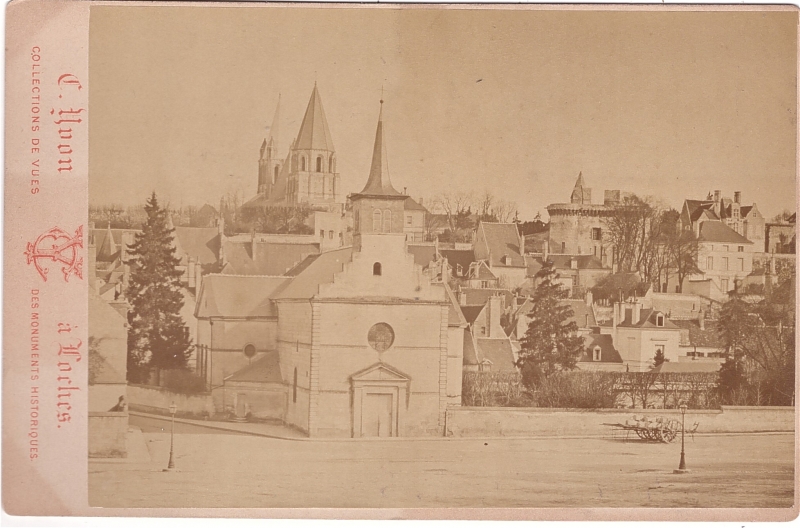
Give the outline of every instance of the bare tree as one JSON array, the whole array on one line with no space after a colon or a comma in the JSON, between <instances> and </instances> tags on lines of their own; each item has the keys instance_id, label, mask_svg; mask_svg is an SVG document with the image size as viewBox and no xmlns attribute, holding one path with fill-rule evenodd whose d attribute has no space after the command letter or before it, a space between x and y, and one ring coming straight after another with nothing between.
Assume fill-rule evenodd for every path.
<instances>
[{"instance_id":1,"label":"bare tree","mask_svg":"<svg viewBox=\"0 0 800 528\"><path fill-rule=\"evenodd\" d=\"M461 191L447 192L441 194L434 198L434 209L439 210L446 215L449 228L451 232L456 232L457 228L457 218L459 214L470 209L473 203L473 198L471 194Z\"/></svg>"}]
</instances>

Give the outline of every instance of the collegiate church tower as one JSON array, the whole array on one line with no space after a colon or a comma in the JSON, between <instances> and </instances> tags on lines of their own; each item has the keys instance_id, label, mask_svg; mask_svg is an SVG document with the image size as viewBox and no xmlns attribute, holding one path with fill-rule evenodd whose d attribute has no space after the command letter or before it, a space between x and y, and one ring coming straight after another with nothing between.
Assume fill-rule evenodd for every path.
<instances>
[{"instance_id":1,"label":"collegiate church tower","mask_svg":"<svg viewBox=\"0 0 800 528\"><path fill-rule=\"evenodd\" d=\"M311 205L319 205L341 203L340 177L336 170L336 154L316 82L298 134L290 153L291 166L287 184L286 196L289 203L307 203Z\"/></svg>"},{"instance_id":2,"label":"collegiate church tower","mask_svg":"<svg viewBox=\"0 0 800 528\"><path fill-rule=\"evenodd\" d=\"M354 246L359 250L362 242L362 235L400 235L404 237L404 203L408 196L400 193L392 186L389 175L387 152L383 130L382 113L383 100L381 100L381 110L379 116L376 133L371 166L368 180L363 190L359 193L351 195L354 218Z\"/></svg>"},{"instance_id":3,"label":"collegiate church tower","mask_svg":"<svg viewBox=\"0 0 800 528\"><path fill-rule=\"evenodd\" d=\"M266 137L262 143L260 150L257 194L262 195L266 198L270 198L273 189L281 169L282 161L278 156L277 145L278 140L280 108L280 94L279 96L278 103L267 138Z\"/></svg>"}]
</instances>

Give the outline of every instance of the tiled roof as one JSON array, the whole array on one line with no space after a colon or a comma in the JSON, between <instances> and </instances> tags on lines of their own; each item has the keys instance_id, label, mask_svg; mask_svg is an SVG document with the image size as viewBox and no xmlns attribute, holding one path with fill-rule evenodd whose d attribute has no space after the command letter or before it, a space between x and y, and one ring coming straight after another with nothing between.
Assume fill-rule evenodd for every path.
<instances>
[{"instance_id":1,"label":"tiled roof","mask_svg":"<svg viewBox=\"0 0 800 528\"><path fill-rule=\"evenodd\" d=\"M319 293L319 285L333 282L334 274L343 271L344 264L352 260L353 249L349 246L309 256L285 274L294 278L276 297L276 299L309 299Z\"/></svg>"},{"instance_id":2,"label":"tiled roof","mask_svg":"<svg viewBox=\"0 0 800 528\"><path fill-rule=\"evenodd\" d=\"M423 267L427 266L431 262L435 260L436 254L436 247L432 244L407 244L407 251L414 256L415 263Z\"/></svg>"},{"instance_id":3,"label":"tiled roof","mask_svg":"<svg viewBox=\"0 0 800 528\"><path fill-rule=\"evenodd\" d=\"M279 359L277 352L271 351L242 369L225 378L224 382L234 381L241 382L283 383L280 370Z\"/></svg>"},{"instance_id":4,"label":"tiled roof","mask_svg":"<svg viewBox=\"0 0 800 528\"><path fill-rule=\"evenodd\" d=\"M589 334L584 337L584 349L580 357L579 362L596 363L622 363L622 359L619 353L613 345L613 339L611 335L605 334ZM595 346L600 346L601 350L600 361L594 361L593 353Z\"/></svg>"},{"instance_id":5,"label":"tiled roof","mask_svg":"<svg viewBox=\"0 0 800 528\"><path fill-rule=\"evenodd\" d=\"M477 338L478 352L480 361L488 360L492 363L491 368L491 372L497 372L516 371L514 356L510 340L506 338L497 339L489 338Z\"/></svg>"},{"instance_id":6,"label":"tiled roof","mask_svg":"<svg viewBox=\"0 0 800 528\"><path fill-rule=\"evenodd\" d=\"M706 242L713 242L743 244L751 244L753 243L741 235L721 221L704 221L700 227L700 232L699 241Z\"/></svg>"},{"instance_id":7,"label":"tiled roof","mask_svg":"<svg viewBox=\"0 0 800 528\"><path fill-rule=\"evenodd\" d=\"M481 222L478 227L479 232L474 250L477 259L488 261L491 255L490 267L526 267L525 258L520 254L520 240L517 225L512 223L497 223ZM504 255L510 259L508 264L501 263Z\"/></svg>"},{"instance_id":8,"label":"tiled roof","mask_svg":"<svg viewBox=\"0 0 800 528\"><path fill-rule=\"evenodd\" d=\"M194 315L199 318L218 317L230 317L234 318L249 317L275 317L277 313L270 298L291 280L286 277L245 276L211 274L204 277Z\"/></svg>"}]
</instances>

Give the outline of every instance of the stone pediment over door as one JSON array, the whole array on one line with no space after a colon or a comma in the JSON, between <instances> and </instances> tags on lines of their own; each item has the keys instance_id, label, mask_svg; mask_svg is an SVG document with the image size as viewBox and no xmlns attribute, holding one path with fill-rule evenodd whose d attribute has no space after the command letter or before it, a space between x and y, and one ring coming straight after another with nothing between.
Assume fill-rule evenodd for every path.
<instances>
[{"instance_id":1,"label":"stone pediment over door","mask_svg":"<svg viewBox=\"0 0 800 528\"><path fill-rule=\"evenodd\" d=\"M409 376L385 363L377 363L369 367L357 372L350 376L353 393L353 419L352 436L356 437L369 436L402 436L404 428L404 419L408 401L409 389L411 380Z\"/></svg>"},{"instance_id":2,"label":"stone pediment over door","mask_svg":"<svg viewBox=\"0 0 800 528\"><path fill-rule=\"evenodd\" d=\"M355 385L361 382L371 382L375 381L384 382L393 382L397 383L408 382L412 379L409 376L395 368L385 363L377 363L350 376Z\"/></svg>"}]
</instances>

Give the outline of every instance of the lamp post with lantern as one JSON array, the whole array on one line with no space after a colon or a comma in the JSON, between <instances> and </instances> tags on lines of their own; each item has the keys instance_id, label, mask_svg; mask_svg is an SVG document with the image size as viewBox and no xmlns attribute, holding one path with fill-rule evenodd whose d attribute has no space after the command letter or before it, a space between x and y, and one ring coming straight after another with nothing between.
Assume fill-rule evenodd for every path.
<instances>
[{"instance_id":1,"label":"lamp post with lantern","mask_svg":"<svg viewBox=\"0 0 800 528\"><path fill-rule=\"evenodd\" d=\"M686 473L690 471L686 468L685 457L685 415L688 408L685 402L686 401L682 401L679 407L682 415L681 443L681 455L680 459L679 468L673 471L675 473Z\"/></svg>"},{"instance_id":2,"label":"lamp post with lantern","mask_svg":"<svg viewBox=\"0 0 800 528\"><path fill-rule=\"evenodd\" d=\"M170 448L170 453L168 465L166 470L171 470L175 468L173 457L174 451L173 449L174 445L174 421L175 415L177 411L177 406L174 401L170 405L169 410L172 418L171 423Z\"/></svg>"}]
</instances>

